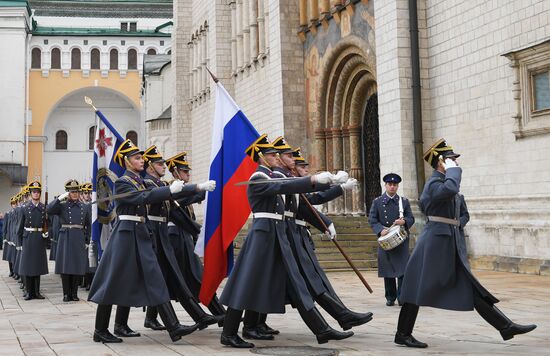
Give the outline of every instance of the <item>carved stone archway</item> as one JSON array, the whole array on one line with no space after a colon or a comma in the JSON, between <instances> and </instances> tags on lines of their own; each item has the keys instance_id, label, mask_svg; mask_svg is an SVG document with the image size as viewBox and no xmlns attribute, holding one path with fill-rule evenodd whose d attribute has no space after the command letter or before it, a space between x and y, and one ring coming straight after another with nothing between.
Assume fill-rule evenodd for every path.
<instances>
[{"instance_id":1,"label":"carved stone archway","mask_svg":"<svg viewBox=\"0 0 550 356\"><path fill-rule=\"evenodd\" d=\"M333 171L342 170L348 171L350 175L360 181L359 188L328 204L328 212L334 214L350 214L357 215L365 213L365 203L363 181L364 177L362 164L363 158L362 135L362 127L368 99L377 92L376 78L373 59L368 55L369 51L359 42L347 41L336 46L325 62L321 72L318 106L318 115L315 125L315 156L317 157L318 169Z\"/></svg>"}]
</instances>

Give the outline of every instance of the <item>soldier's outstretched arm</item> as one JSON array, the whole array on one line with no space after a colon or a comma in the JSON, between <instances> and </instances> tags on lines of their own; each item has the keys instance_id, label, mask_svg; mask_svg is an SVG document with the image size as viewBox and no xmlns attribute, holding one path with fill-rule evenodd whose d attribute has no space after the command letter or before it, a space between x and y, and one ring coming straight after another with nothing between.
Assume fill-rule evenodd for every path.
<instances>
[{"instance_id":1,"label":"soldier's outstretched arm","mask_svg":"<svg viewBox=\"0 0 550 356\"><path fill-rule=\"evenodd\" d=\"M206 191L202 191L193 195L185 197L178 199L178 202L182 207L196 203L202 202L205 199L206 195Z\"/></svg>"},{"instance_id":2,"label":"soldier's outstretched arm","mask_svg":"<svg viewBox=\"0 0 550 356\"><path fill-rule=\"evenodd\" d=\"M297 178L294 180L282 182L251 185L248 188L252 194L262 196L262 195L269 196L283 194L305 193L319 191L328 189L331 185L327 184L314 183L313 177L305 177L301 178ZM261 179L265 179L260 176L256 177L253 177L252 180Z\"/></svg>"},{"instance_id":3,"label":"soldier's outstretched arm","mask_svg":"<svg viewBox=\"0 0 550 356\"><path fill-rule=\"evenodd\" d=\"M316 205L325 203L335 199L339 197L343 194L343 189L340 185L336 185L326 190L307 194L306 196L309 201L312 205Z\"/></svg>"},{"instance_id":4,"label":"soldier's outstretched arm","mask_svg":"<svg viewBox=\"0 0 550 356\"><path fill-rule=\"evenodd\" d=\"M141 205L153 203L158 203L171 198L170 188L168 186L164 187L160 187L138 193L125 197L118 199L119 204L137 205ZM136 191L136 189L131 183L126 181L122 179L118 179L115 183L115 193L118 194L126 193Z\"/></svg>"},{"instance_id":5,"label":"soldier's outstretched arm","mask_svg":"<svg viewBox=\"0 0 550 356\"><path fill-rule=\"evenodd\" d=\"M46 210L48 215L58 215L61 213L62 209L62 205L59 199L57 198L56 198L51 201L51 202L47 204Z\"/></svg>"}]
</instances>

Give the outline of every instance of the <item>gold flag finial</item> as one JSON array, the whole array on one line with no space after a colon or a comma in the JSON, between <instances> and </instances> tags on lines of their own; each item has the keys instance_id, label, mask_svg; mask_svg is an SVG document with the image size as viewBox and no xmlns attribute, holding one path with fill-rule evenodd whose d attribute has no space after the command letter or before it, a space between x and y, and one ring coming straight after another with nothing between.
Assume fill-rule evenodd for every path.
<instances>
[{"instance_id":1,"label":"gold flag finial","mask_svg":"<svg viewBox=\"0 0 550 356\"><path fill-rule=\"evenodd\" d=\"M94 109L94 111L98 111L96 107L93 104L93 103L92 99L87 96L84 96L84 101Z\"/></svg>"}]
</instances>

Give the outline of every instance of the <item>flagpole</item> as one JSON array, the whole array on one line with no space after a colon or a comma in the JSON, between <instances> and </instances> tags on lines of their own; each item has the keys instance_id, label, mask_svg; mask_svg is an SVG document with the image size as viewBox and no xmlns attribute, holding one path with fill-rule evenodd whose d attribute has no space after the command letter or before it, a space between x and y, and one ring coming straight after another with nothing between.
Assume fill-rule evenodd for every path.
<instances>
[{"instance_id":1,"label":"flagpole","mask_svg":"<svg viewBox=\"0 0 550 356\"><path fill-rule=\"evenodd\" d=\"M210 75L213 81L217 84L219 81L219 79L211 72L207 66L206 65L206 69Z\"/></svg>"}]
</instances>

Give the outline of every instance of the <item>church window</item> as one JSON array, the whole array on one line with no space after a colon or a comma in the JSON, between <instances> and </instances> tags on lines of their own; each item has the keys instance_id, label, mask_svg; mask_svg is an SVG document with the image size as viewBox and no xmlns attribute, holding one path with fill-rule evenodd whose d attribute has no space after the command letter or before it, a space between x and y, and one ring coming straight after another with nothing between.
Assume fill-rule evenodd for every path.
<instances>
[{"instance_id":1,"label":"church window","mask_svg":"<svg viewBox=\"0 0 550 356\"><path fill-rule=\"evenodd\" d=\"M58 48L53 48L51 51L51 69L61 69L61 56L60 49Z\"/></svg>"},{"instance_id":2,"label":"church window","mask_svg":"<svg viewBox=\"0 0 550 356\"><path fill-rule=\"evenodd\" d=\"M138 146L138 135L136 131L130 130L132 131L128 131L126 135L126 139L130 139L130 140L134 145Z\"/></svg>"},{"instance_id":3,"label":"church window","mask_svg":"<svg viewBox=\"0 0 550 356\"><path fill-rule=\"evenodd\" d=\"M137 51L134 49L130 49L128 52L128 69L131 70L137 70Z\"/></svg>"},{"instance_id":4,"label":"church window","mask_svg":"<svg viewBox=\"0 0 550 356\"><path fill-rule=\"evenodd\" d=\"M95 135L96 127L95 125L89 128L89 141L88 148L89 150L93 150L94 149L95 141Z\"/></svg>"},{"instance_id":5,"label":"church window","mask_svg":"<svg viewBox=\"0 0 550 356\"><path fill-rule=\"evenodd\" d=\"M38 48L33 48L31 54L31 68L34 69L40 69L41 67L41 50Z\"/></svg>"},{"instance_id":6,"label":"church window","mask_svg":"<svg viewBox=\"0 0 550 356\"><path fill-rule=\"evenodd\" d=\"M137 23L135 22L130 22L129 25L129 29L132 33L133 32L137 31Z\"/></svg>"},{"instance_id":7,"label":"church window","mask_svg":"<svg viewBox=\"0 0 550 356\"><path fill-rule=\"evenodd\" d=\"M56 137L55 146L56 150L66 150L67 148L67 135L66 131L62 130L60 130L56 132Z\"/></svg>"},{"instance_id":8,"label":"church window","mask_svg":"<svg viewBox=\"0 0 550 356\"><path fill-rule=\"evenodd\" d=\"M80 49L76 48L73 48L71 52L71 69L72 69L76 70L81 69L81 53Z\"/></svg>"},{"instance_id":9,"label":"church window","mask_svg":"<svg viewBox=\"0 0 550 356\"><path fill-rule=\"evenodd\" d=\"M531 136L545 134L550 134L550 42L544 41L540 43L504 54L511 62L511 66L513 69L513 78L511 78L513 98L516 102L515 111L512 116L515 122L513 132L517 140Z\"/></svg>"},{"instance_id":10,"label":"church window","mask_svg":"<svg viewBox=\"0 0 550 356\"><path fill-rule=\"evenodd\" d=\"M150 48L147 52L148 55L156 55L156 50L151 48L151 50Z\"/></svg>"},{"instance_id":11,"label":"church window","mask_svg":"<svg viewBox=\"0 0 550 356\"><path fill-rule=\"evenodd\" d=\"M128 23L126 22L121 22L121 26L120 28L122 32L127 32L128 30Z\"/></svg>"},{"instance_id":12,"label":"church window","mask_svg":"<svg viewBox=\"0 0 550 356\"><path fill-rule=\"evenodd\" d=\"M113 70L118 70L118 50L114 49L113 48L110 52L110 69Z\"/></svg>"},{"instance_id":13,"label":"church window","mask_svg":"<svg viewBox=\"0 0 550 356\"><path fill-rule=\"evenodd\" d=\"M99 49L95 48L93 49L92 49L90 54L91 58L90 59L91 65L91 69L100 69L100 53Z\"/></svg>"}]
</instances>

